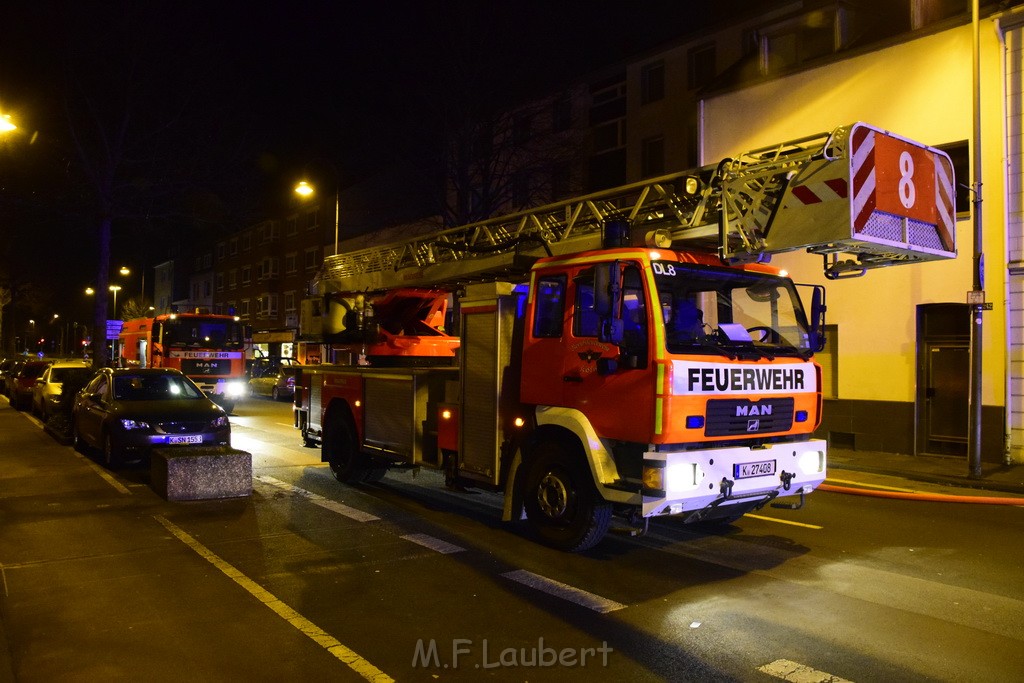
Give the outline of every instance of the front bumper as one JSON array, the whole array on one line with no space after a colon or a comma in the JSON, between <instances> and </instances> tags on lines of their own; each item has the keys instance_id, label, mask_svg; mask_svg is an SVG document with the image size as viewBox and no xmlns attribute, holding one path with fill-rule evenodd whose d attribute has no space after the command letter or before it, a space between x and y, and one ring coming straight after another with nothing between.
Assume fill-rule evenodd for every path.
<instances>
[{"instance_id":1,"label":"front bumper","mask_svg":"<svg viewBox=\"0 0 1024 683\"><path fill-rule=\"evenodd\" d=\"M739 447L697 451L648 452L643 455L646 485L642 493L642 517L688 513L716 507L720 511L736 506L749 507L759 501L768 502L774 498L811 492L826 479L827 444L823 439L803 442L774 444L764 448Z\"/></svg>"}]
</instances>

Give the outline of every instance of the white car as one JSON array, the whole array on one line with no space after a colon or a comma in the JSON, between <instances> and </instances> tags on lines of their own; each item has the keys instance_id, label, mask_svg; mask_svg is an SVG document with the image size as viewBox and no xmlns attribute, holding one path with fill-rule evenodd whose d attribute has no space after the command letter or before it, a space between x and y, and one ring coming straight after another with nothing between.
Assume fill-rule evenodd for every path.
<instances>
[{"instance_id":1,"label":"white car","mask_svg":"<svg viewBox=\"0 0 1024 683\"><path fill-rule=\"evenodd\" d=\"M36 383L32 393L32 412L37 415L44 421L59 411L63 383L74 377L79 378L81 386L92 376L93 372L88 362L79 360L54 362L46 368Z\"/></svg>"}]
</instances>

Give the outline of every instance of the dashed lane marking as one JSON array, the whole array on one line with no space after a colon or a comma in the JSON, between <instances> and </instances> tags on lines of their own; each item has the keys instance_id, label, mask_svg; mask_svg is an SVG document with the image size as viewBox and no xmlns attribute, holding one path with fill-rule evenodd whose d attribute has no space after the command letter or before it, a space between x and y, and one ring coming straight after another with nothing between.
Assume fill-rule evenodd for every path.
<instances>
[{"instance_id":1,"label":"dashed lane marking","mask_svg":"<svg viewBox=\"0 0 1024 683\"><path fill-rule=\"evenodd\" d=\"M794 683L850 683L850 681L828 673L816 670L810 667L785 659L779 659L762 666L758 670L774 677Z\"/></svg>"},{"instance_id":2,"label":"dashed lane marking","mask_svg":"<svg viewBox=\"0 0 1024 683\"><path fill-rule=\"evenodd\" d=\"M400 537L404 539L436 551L443 554L450 554L465 551L465 548L442 540L426 534L408 534Z\"/></svg>"},{"instance_id":3,"label":"dashed lane marking","mask_svg":"<svg viewBox=\"0 0 1024 683\"><path fill-rule=\"evenodd\" d=\"M192 550L205 559L296 629L315 642L366 680L376 683L390 683L393 679L364 658L318 627L240 571L207 548L186 532L160 515L154 518Z\"/></svg>"},{"instance_id":4,"label":"dashed lane marking","mask_svg":"<svg viewBox=\"0 0 1024 683\"><path fill-rule=\"evenodd\" d=\"M306 490L269 476L258 476L254 478L263 483L306 498L312 503L357 521L361 522L376 521L379 517L345 505Z\"/></svg>"},{"instance_id":5,"label":"dashed lane marking","mask_svg":"<svg viewBox=\"0 0 1024 683\"><path fill-rule=\"evenodd\" d=\"M600 613L604 613L624 609L626 605L583 590L525 570L516 570L501 574L504 577L553 596L572 602Z\"/></svg>"}]
</instances>

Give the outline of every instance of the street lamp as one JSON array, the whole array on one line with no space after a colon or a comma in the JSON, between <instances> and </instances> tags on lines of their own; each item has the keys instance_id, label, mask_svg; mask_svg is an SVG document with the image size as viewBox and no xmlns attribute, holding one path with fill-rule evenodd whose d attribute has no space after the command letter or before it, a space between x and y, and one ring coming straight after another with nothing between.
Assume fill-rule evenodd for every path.
<instances>
[{"instance_id":1,"label":"street lamp","mask_svg":"<svg viewBox=\"0 0 1024 683\"><path fill-rule=\"evenodd\" d=\"M334 234L334 254L338 255L339 228L340 210L339 206L340 200L338 188L336 184L335 189ZM312 196L316 191L315 186L304 180L298 183L294 189L295 192L304 198Z\"/></svg>"},{"instance_id":2,"label":"street lamp","mask_svg":"<svg viewBox=\"0 0 1024 683\"><path fill-rule=\"evenodd\" d=\"M10 121L10 115L0 115L0 133L10 132L17 129L17 126Z\"/></svg>"}]
</instances>

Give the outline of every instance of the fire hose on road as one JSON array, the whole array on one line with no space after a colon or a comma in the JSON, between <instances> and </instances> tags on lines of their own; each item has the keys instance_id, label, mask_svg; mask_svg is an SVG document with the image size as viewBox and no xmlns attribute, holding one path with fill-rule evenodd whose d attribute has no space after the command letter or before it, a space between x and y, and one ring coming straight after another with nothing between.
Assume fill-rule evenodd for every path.
<instances>
[{"instance_id":1,"label":"fire hose on road","mask_svg":"<svg viewBox=\"0 0 1024 683\"><path fill-rule=\"evenodd\" d=\"M996 505L1024 506L1024 497L1001 497L957 495L906 491L888 491L835 485L824 483L818 486L818 490L846 494L895 499L934 502L966 503Z\"/></svg>"}]
</instances>

